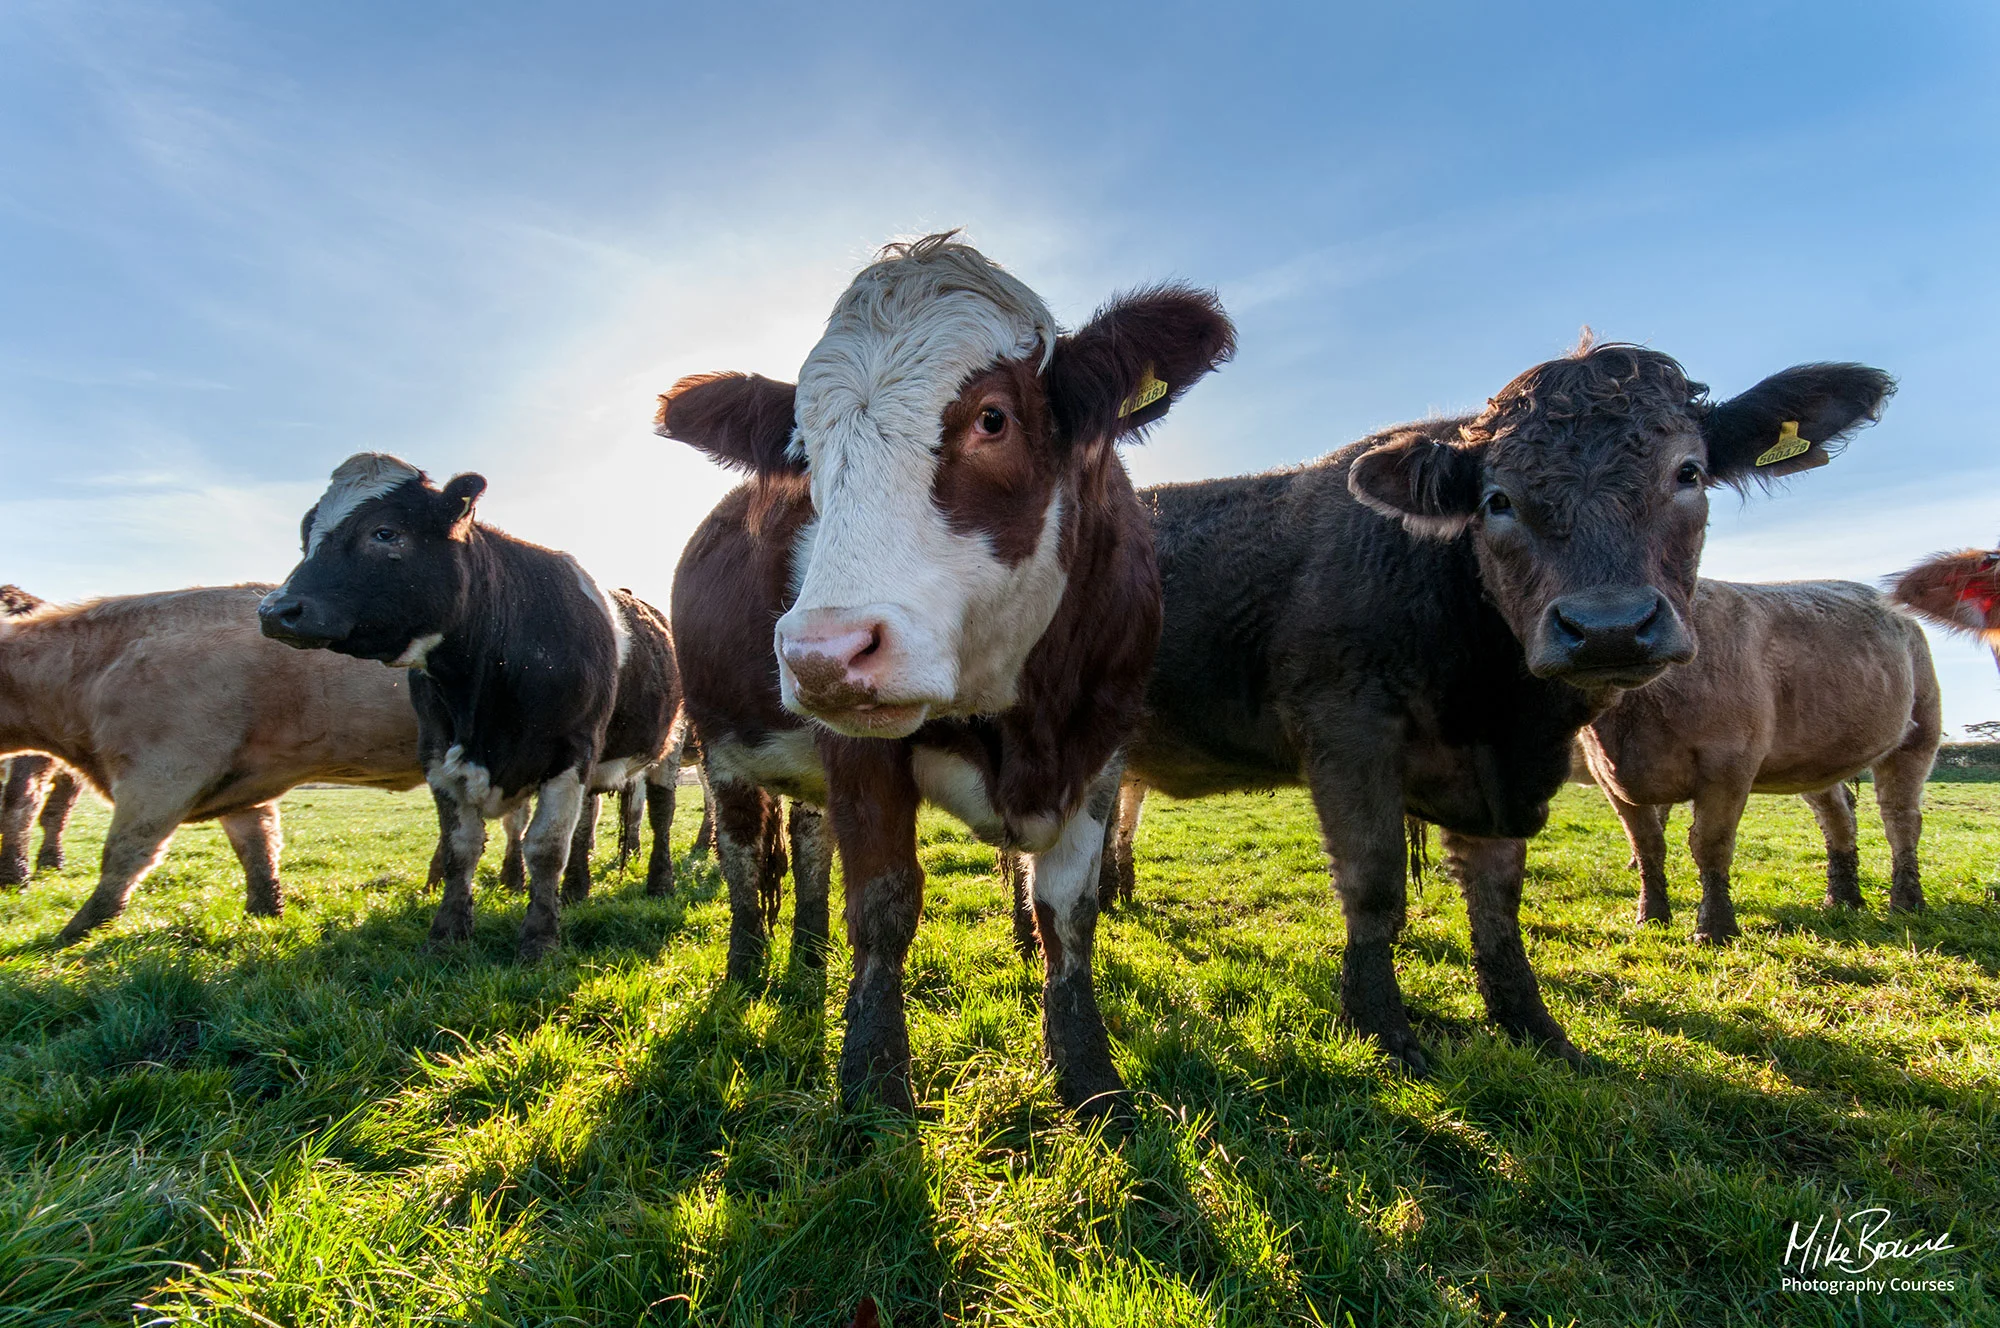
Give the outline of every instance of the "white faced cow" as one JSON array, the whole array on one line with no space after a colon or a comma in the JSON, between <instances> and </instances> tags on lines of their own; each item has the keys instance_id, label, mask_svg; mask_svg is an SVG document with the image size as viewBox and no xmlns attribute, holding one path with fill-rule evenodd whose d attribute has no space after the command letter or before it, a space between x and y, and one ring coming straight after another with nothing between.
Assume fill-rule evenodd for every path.
<instances>
[{"instance_id":1,"label":"white faced cow","mask_svg":"<svg viewBox=\"0 0 2000 1328\"><path fill-rule=\"evenodd\" d=\"M430 933L434 943L462 940L472 934L471 876L485 844L485 823L537 798L525 839L529 902L518 945L524 961L541 957L558 941L558 889L588 792L620 789L637 771L647 772L656 835L655 872L663 859L678 767L678 687L671 640L659 614L628 594L606 594L572 557L519 540L473 520L473 506L487 484L478 474L457 475L441 491L405 461L365 452L340 464L326 493L304 519L305 558L258 609L264 634L300 648L322 648L408 670L420 731L420 754L445 827L441 864L445 893Z\"/></svg>"},{"instance_id":2,"label":"white faced cow","mask_svg":"<svg viewBox=\"0 0 2000 1328\"><path fill-rule=\"evenodd\" d=\"M1145 520L1115 451L1231 352L1234 332L1211 294L1169 285L1117 300L1076 333L1063 334L1039 296L969 246L944 234L890 248L845 291L794 385L735 373L686 379L662 398L658 429L758 478L723 501L692 538L676 575L673 604L690 716L709 754L724 866L736 914L730 974L749 977L762 957L752 876L764 817L732 790L753 785L828 806L845 873L847 931L855 956L840 1077L846 1096L870 1089L897 1106L911 1105L901 974L922 905L914 820L923 799L950 810L988 842L1025 851L1046 958L1045 1039L1066 1100L1078 1109L1107 1110L1121 1089L1090 983L1096 904L1090 885L1117 781L1116 754L1136 719L1159 628L1159 586Z\"/></svg>"}]
</instances>

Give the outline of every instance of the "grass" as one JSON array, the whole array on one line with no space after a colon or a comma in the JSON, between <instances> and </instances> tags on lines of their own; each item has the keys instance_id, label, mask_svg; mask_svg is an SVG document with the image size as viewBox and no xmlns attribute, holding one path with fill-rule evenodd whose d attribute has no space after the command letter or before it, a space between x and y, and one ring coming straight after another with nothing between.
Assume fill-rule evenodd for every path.
<instances>
[{"instance_id":1,"label":"grass","mask_svg":"<svg viewBox=\"0 0 2000 1328\"><path fill-rule=\"evenodd\" d=\"M287 800L286 916L244 918L239 872L214 826L185 829L123 921L72 952L47 943L90 886L104 809L80 812L69 872L0 899L0 1325L843 1324L866 1293L893 1324L1910 1324L1999 1322L2000 919L1989 890L2000 862L2000 785L1933 784L1928 802L1925 917L1883 918L1887 851L1870 816L1862 849L1867 915L1823 913L1817 831L1797 799L1756 799L1737 856L1741 943L1713 950L1691 944L1692 869L1682 849L1670 864L1680 915L1669 929L1638 931L1623 840L1593 790L1567 789L1530 859L1528 942L1556 1014L1601 1064L1581 1074L1492 1037L1470 980L1463 907L1436 877L1414 890L1400 972L1437 1068L1425 1083L1395 1074L1336 1024L1339 926L1305 799L1295 792L1147 806L1136 902L1106 920L1097 952L1104 1007L1140 1119L1126 1136L1081 1132L1061 1111L1038 1057L1039 981L1016 960L991 853L939 816L922 826L930 893L908 972L920 1118L841 1114L833 1087L842 989L774 954L769 987L749 992L720 983L726 920L713 867L682 862L682 895L651 901L600 861L598 894L566 914L564 951L531 970L510 957L521 906L484 871L475 941L441 957L419 951L432 904L422 885L435 822L427 796L309 790ZM1780 1287L1792 1221L1885 1205L1901 1238L1950 1231L1953 1248L1913 1267L1956 1290L1834 1297Z\"/></svg>"}]
</instances>

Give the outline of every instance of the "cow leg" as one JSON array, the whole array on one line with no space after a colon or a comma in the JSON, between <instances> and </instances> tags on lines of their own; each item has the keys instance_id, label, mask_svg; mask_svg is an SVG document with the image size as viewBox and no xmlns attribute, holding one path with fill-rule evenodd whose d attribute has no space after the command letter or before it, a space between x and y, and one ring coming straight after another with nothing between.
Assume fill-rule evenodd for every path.
<instances>
[{"instance_id":1,"label":"cow leg","mask_svg":"<svg viewBox=\"0 0 2000 1328\"><path fill-rule=\"evenodd\" d=\"M719 832L717 828L715 791L705 763L697 766L697 778L702 790L703 802L703 811L690 852L693 859L705 856L712 850L719 853Z\"/></svg>"},{"instance_id":2,"label":"cow leg","mask_svg":"<svg viewBox=\"0 0 2000 1328\"><path fill-rule=\"evenodd\" d=\"M82 793L82 780L70 770L58 767L38 821L42 834L41 845L35 861L36 870L60 871L65 865L64 839L71 814Z\"/></svg>"},{"instance_id":3,"label":"cow leg","mask_svg":"<svg viewBox=\"0 0 2000 1328\"><path fill-rule=\"evenodd\" d=\"M500 877L502 888L514 893L525 892L527 878L524 842L532 808L525 802L503 814L500 820L505 840Z\"/></svg>"},{"instance_id":4,"label":"cow leg","mask_svg":"<svg viewBox=\"0 0 2000 1328\"><path fill-rule=\"evenodd\" d=\"M252 916L279 916L282 912L282 892L279 877L279 861L283 842L278 802L274 800L219 817L220 824L246 874L246 912Z\"/></svg>"},{"instance_id":5,"label":"cow leg","mask_svg":"<svg viewBox=\"0 0 2000 1328\"><path fill-rule=\"evenodd\" d=\"M1921 911L1925 906L1918 859L1918 847L1922 829L1922 800L1924 784L1936 755L1934 741L1929 750L1912 751L1907 745L1880 762L1872 771L1878 807L1892 854L1891 886L1888 912Z\"/></svg>"},{"instance_id":6,"label":"cow leg","mask_svg":"<svg viewBox=\"0 0 2000 1328\"><path fill-rule=\"evenodd\" d=\"M635 801L643 806L652 837L644 890L648 896L667 896L673 893L675 884L671 837L677 795L678 761L668 760L651 768L642 783L636 785ZM638 842L636 826L631 833L635 850Z\"/></svg>"},{"instance_id":7,"label":"cow leg","mask_svg":"<svg viewBox=\"0 0 2000 1328\"><path fill-rule=\"evenodd\" d=\"M1583 1059L1546 1007L1522 941L1519 915L1527 846L1526 840L1462 835L1446 829L1440 834L1446 861L1466 901L1472 939L1475 977L1490 1018L1516 1041L1538 1045L1574 1064ZM1641 809L1651 821L1650 809Z\"/></svg>"},{"instance_id":8,"label":"cow leg","mask_svg":"<svg viewBox=\"0 0 2000 1328\"><path fill-rule=\"evenodd\" d=\"M632 779L618 790L618 869L621 877L629 862L640 851L648 804L647 785L644 779Z\"/></svg>"},{"instance_id":9,"label":"cow leg","mask_svg":"<svg viewBox=\"0 0 2000 1328\"><path fill-rule=\"evenodd\" d=\"M1406 843L1400 778L1394 759L1377 752L1347 750L1314 755L1307 773L1347 931L1341 986L1342 1020L1416 1075L1427 1073L1426 1057L1408 1019L1395 972L1392 948L1406 920Z\"/></svg>"},{"instance_id":10,"label":"cow leg","mask_svg":"<svg viewBox=\"0 0 2000 1328\"><path fill-rule=\"evenodd\" d=\"M31 754L13 757L0 800L0 885L12 886L25 884L30 878L30 846L33 826L48 794L55 764L52 758Z\"/></svg>"},{"instance_id":11,"label":"cow leg","mask_svg":"<svg viewBox=\"0 0 2000 1328\"><path fill-rule=\"evenodd\" d=\"M1604 793L1627 834L1633 861L1641 874L1641 888L1635 920L1642 925L1652 923L1665 924L1671 919L1671 910L1665 870L1667 849L1662 812L1671 808L1629 803L1605 787Z\"/></svg>"},{"instance_id":12,"label":"cow leg","mask_svg":"<svg viewBox=\"0 0 2000 1328\"><path fill-rule=\"evenodd\" d=\"M1116 816L1119 766L1115 763L1090 786L1083 806L1071 815L1053 847L1031 858L1029 869L1039 939L1044 959L1044 1048L1065 1104L1081 1116L1098 1116L1119 1111L1125 1106L1124 1085L1112 1061L1108 1038L1095 996L1092 964L1099 899L1096 886L1106 831Z\"/></svg>"},{"instance_id":13,"label":"cow leg","mask_svg":"<svg viewBox=\"0 0 2000 1328\"><path fill-rule=\"evenodd\" d=\"M1858 880L1858 853L1855 808L1846 784L1835 784L1829 788L1801 795L1812 811L1821 830L1827 855L1825 907L1864 908Z\"/></svg>"},{"instance_id":14,"label":"cow leg","mask_svg":"<svg viewBox=\"0 0 2000 1328\"><path fill-rule=\"evenodd\" d=\"M716 778L710 785L717 839L717 856L729 897L731 925L726 972L729 981L753 983L761 973L765 954L766 936L760 899L765 865L764 840L767 811L764 792L748 782Z\"/></svg>"},{"instance_id":15,"label":"cow leg","mask_svg":"<svg viewBox=\"0 0 2000 1328\"><path fill-rule=\"evenodd\" d=\"M594 850L596 825L601 809L601 794L587 791L583 796L564 870L560 897L563 904L577 903L587 899L591 889L591 858Z\"/></svg>"},{"instance_id":16,"label":"cow leg","mask_svg":"<svg viewBox=\"0 0 2000 1328\"><path fill-rule=\"evenodd\" d=\"M543 784L538 792L535 809L523 840L528 879L528 906L516 945L520 962L533 963L553 951L559 943L560 888L580 819L589 800L580 770L570 769Z\"/></svg>"},{"instance_id":17,"label":"cow leg","mask_svg":"<svg viewBox=\"0 0 2000 1328\"><path fill-rule=\"evenodd\" d=\"M58 945L71 945L98 926L117 917L125 907L132 891L163 856L168 842L190 809L184 799L155 796L151 790L132 787L129 783L112 788L113 812L102 856L99 884L58 935Z\"/></svg>"},{"instance_id":18,"label":"cow leg","mask_svg":"<svg viewBox=\"0 0 2000 1328\"><path fill-rule=\"evenodd\" d=\"M1032 963L1039 953L1039 941L1036 934L1036 922L1030 880L1019 853L1012 849L1002 848L997 850L997 865L1003 887L1008 891L1016 949L1024 963Z\"/></svg>"},{"instance_id":19,"label":"cow leg","mask_svg":"<svg viewBox=\"0 0 2000 1328\"><path fill-rule=\"evenodd\" d=\"M784 879L789 866L785 846L783 803L777 794L766 794L764 801L760 857L758 904L762 912L762 921L767 935L774 931L780 915Z\"/></svg>"},{"instance_id":20,"label":"cow leg","mask_svg":"<svg viewBox=\"0 0 2000 1328\"><path fill-rule=\"evenodd\" d=\"M1128 774L1121 782L1115 836L1119 894L1122 902L1131 901L1135 883L1135 842L1147 789L1143 782Z\"/></svg>"},{"instance_id":21,"label":"cow leg","mask_svg":"<svg viewBox=\"0 0 2000 1328\"><path fill-rule=\"evenodd\" d=\"M1714 942L1741 935L1730 894L1730 873L1737 830L1749 796L1750 780L1733 781L1713 780L1697 791L1688 842L1700 874L1701 896L1694 938L1700 942Z\"/></svg>"},{"instance_id":22,"label":"cow leg","mask_svg":"<svg viewBox=\"0 0 2000 1328\"><path fill-rule=\"evenodd\" d=\"M788 825L795 892L792 952L795 961L815 968L823 967L829 944L829 911L831 850L823 812L794 798L790 807Z\"/></svg>"},{"instance_id":23,"label":"cow leg","mask_svg":"<svg viewBox=\"0 0 2000 1328\"><path fill-rule=\"evenodd\" d=\"M478 807L459 798L453 791L433 784L442 828L437 856L437 874L442 886L440 903L429 931L428 944L435 947L468 940L472 937L474 910L472 880L487 840L485 820Z\"/></svg>"},{"instance_id":24,"label":"cow leg","mask_svg":"<svg viewBox=\"0 0 2000 1328\"><path fill-rule=\"evenodd\" d=\"M1109 775L1114 781L1111 799L1105 815L1098 818L1104 828L1098 854L1099 866L1095 881L1099 913L1111 910L1118 902L1119 884L1116 834L1118 815L1117 781L1122 780L1124 759L1121 753L1114 758L1100 778Z\"/></svg>"},{"instance_id":25,"label":"cow leg","mask_svg":"<svg viewBox=\"0 0 2000 1328\"><path fill-rule=\"evenodd\" d=\"M916 821L920 798L908 749L898 742L841 740L824 742L821 751L828 764L831 820L842 861L846 896L845 919L854 964L845 1011L846 1031L839 1072L843 1102L851 1106L870 1095L895 1110L910 1111L914 1106L910 1082L910 1053L903 992L904 966L921 911L923 876L916 849Z\"/></svg>"}]
</instances>

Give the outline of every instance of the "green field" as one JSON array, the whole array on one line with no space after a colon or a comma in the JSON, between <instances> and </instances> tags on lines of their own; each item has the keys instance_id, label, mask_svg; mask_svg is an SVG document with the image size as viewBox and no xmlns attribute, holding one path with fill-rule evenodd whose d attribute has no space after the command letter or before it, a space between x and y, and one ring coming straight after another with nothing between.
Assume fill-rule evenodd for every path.
<instances>
[{"instance_id":1,"label":"green field","mask_svg":"<svg viewBox=\"0 0 2000 1328\"><path fill-rule=\"evenodd\" d=\"M1139 1120L1126 1134L1080 1133L1060 1108L1038 1054L1039 980L1016 959L992 854L940 816L923 823L929 897L909 971L920 1118L841 1114L834 1089L842 987L774 955L769 988L747 992L720 983L726 920L713 867L683 859L682 897L653 902L601 860L597 896L566 914L562 955L525 971L511 960L521 905L483 867L476 941L442 956L419 952L432 905L422 883L435 823L428 796L316 790L287 799L286 916L245 919L238 869L214 826L185 829L121 923L70 953L47 944L91 883L105 810L80 812L69 872L0 899L0 1324L844 1324L864 1292L904 1324L2000 1324L2000 903L2000 784L1933 784L1925 840L1928 915L1885 920L1887 854L1871 809L1864 815L1863 888L1877 912L1826 915L1814 823L1797 799L1755 799L1736 861L1740 943L1695 947L1691 863L1678 848L1674 925L1640 933L1622 837L1594 790L1568 788L1530 858L1527 940L1555 1013L1599 1064L1581 1073L1495 1039L1482 1022L1456 890L1436 876L1414 889L1400 972L1436 1072L1423 1083L1393 1073L1335 1022L1340 924L1301 794L1148 804L1135 902L1105 920L1098 949L1099 989ZM1952 1249L1873 1273L1955 1280L1956 1291L1834 1297L1780 1286L1793 1220L1886 1206L1899 1240L1949 1232ZM687 790L677 836L685 847L699 810Z\"/></svg>"}]
</instances>

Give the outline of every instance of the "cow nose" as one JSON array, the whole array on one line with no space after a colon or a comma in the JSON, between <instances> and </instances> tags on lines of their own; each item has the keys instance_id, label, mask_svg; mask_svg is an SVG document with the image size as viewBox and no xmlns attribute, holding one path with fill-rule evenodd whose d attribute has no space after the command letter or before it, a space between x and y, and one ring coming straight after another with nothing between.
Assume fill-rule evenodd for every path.
<instances>
[{"instance_id":1,"label":"cow nose","mask_svg":"<svg viewBox=\"0 0 2000 1328\"><path fill-rule=\"evenodd\" d=\"M1575 672L1629 669L1654 671L1692 657L1693 644L1672 608L1658 590L1649 587L1629 590L1603 589L1567 596L1553 603L1548 610L1541 644L1530 664L1539 676L1554 676Z\"/></svg>"},{"instance_id":2,"label":"cow nose","mask_svg":"<svg viewBox=\"0 0 2000 1328\"><path fill-rule=\"evenodd\" d=\"M847 618L814 616L798 629L780 631L780 652L802 701L812 706L840 708L872 701L891 654L888 624L876 617Z\"/></svg>"},{"instance_id":3,"label":"cow nose","mask_svg":"<svg viewBox=\"0 0 2000 1328\"><path fill-rule=\"evenodd\" d=\"M260 600L257 613L261 632L268 637L294 645L315 638L307 626L308 606L301 598L283 591L275 591Z\"/></svg>"}]
</instances>

